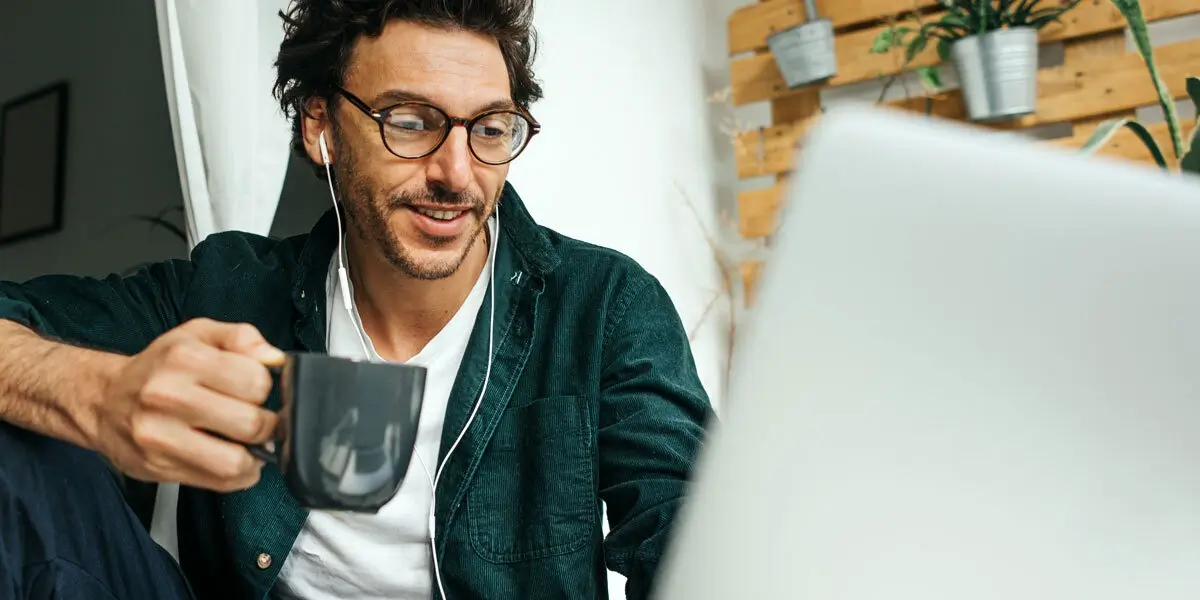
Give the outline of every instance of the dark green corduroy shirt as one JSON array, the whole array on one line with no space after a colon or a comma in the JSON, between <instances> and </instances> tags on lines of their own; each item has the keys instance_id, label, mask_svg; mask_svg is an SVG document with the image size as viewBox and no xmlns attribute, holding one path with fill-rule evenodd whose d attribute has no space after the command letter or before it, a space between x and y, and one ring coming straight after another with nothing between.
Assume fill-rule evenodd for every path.
<instances>
[{"instance_id":1,"label":"dark green corduroy shirt","mask_svg":"<svg viewBox=\"0 0 1200 600\"><path fill-rule=\"evenodd\" d=\"M686 332L664 288L632 260L614 251L573 240L535 224L512 187L507 186L501 200L502 227L496 260L495 355L491 378L478 415L446 467L436 500L437 551L448 598L607 598L605 568L628 576L627 597L638 600L648 594L712 412L696 371ZM330 212L307 234L279 241L242 233L218 233L197 246L189 260L158 263L128 278L41 277L21 284L0 282L0 316L35 328L47 336L114 352L135 354L164 332L196 316L256 325L271 343L285 350L325 351L325 278L336 240L336 226ZM180 562L199 598L267 598L307 515L287 491L278 470L266 466L260 483L248 490L224 495L184 487L179 500ZM489 319L481 312L450 396L441 445L443 456L463 426L480 390L487 360ZM607 504L611 532L602 536L602 501ZM263 552L274 559L263 569L257 559ZM267 405L279 407L273 394Z\"/></svg>"}]
</instances>

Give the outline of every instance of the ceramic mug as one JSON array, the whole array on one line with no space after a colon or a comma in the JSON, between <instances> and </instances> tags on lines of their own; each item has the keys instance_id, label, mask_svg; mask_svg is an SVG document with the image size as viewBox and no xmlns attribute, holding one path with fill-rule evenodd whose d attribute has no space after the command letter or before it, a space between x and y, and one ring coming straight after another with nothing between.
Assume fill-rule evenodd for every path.
<instances>
[{"instance_id":1,"label":"ceramic mug","mask_svg":"<svg viewBox=\"0 0 1200 600\"><path fill-rule=\"evenodd\" d=\"M274 439L263 446L247 446L252 454L279 467L291 494L304 508L375 513L396 495L407 471L414 450L425 386L426 368L394 363L376 363L329 356L325 354L290 352L282 366L270 368L276 380L281 401L279 420Z\"/></svg>"}]
</instances>

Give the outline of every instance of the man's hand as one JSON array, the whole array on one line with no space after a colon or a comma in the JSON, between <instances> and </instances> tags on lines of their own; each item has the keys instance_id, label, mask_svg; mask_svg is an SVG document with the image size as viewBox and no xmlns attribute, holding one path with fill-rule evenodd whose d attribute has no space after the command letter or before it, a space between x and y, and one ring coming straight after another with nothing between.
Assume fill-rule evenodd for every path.
<instances>
[{"instance_id":1,"label":"man's hand","mask_svg":"<svg viewBox=\"0 0 1200 600\"><path fill-rule=\"evenodd\" d=\"M260 444L272 439L278 417L261 406L271 390L272 381L266 366L283 364L284 354L268 344L254 326L195 319L162 335L138 355L125 359L110 373L102 394L87 407L84 429L92 447L130 476L146 481L171 482L223 492L248 488L258 481L262 464L242 444Z\"/></svg>"}]
</instances>

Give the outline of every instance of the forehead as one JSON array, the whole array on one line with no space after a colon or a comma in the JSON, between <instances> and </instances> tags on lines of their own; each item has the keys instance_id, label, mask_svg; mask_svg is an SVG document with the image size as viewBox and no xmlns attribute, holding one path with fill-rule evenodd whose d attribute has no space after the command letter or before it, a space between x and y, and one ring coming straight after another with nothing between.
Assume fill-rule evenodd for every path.
<instances>
[{"instance_id":1,"label":"forehead","mask_svg":"<svg viewBox=\"0 0 1200 600\"><path fill-rule=\"evenodd\" d=\"M377 98L385 94L399 92L423 96L452 113L467 114L483 106L511 99L511 89L506 66L497 41L490 36L463 30L438 28L400 20L392 20L377 38L362 36L355 43L347 63L345 86L352 92L378 108Z\"/></svg>"}]
</instances>

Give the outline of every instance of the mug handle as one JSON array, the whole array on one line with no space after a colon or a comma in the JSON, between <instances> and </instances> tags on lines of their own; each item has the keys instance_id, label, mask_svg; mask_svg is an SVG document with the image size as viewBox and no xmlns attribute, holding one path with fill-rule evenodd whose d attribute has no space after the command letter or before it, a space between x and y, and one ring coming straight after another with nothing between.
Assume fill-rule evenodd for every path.
<instances>
[{"instance_id":1,"label":"mug handle","mask_svg":"<svg viewBox=\"0 0 1200 600\"><path fill-rule=\"evenodd\" d=\"M248 452L252 455L267 463L274 465L278 467L280 462L277 452L276 444L277 440L273 439L261 445L249 444L244 444ZM273 379L273 384L275 384L282 378L282 366L266 365Z\"/></svg>"}]
</instances>

